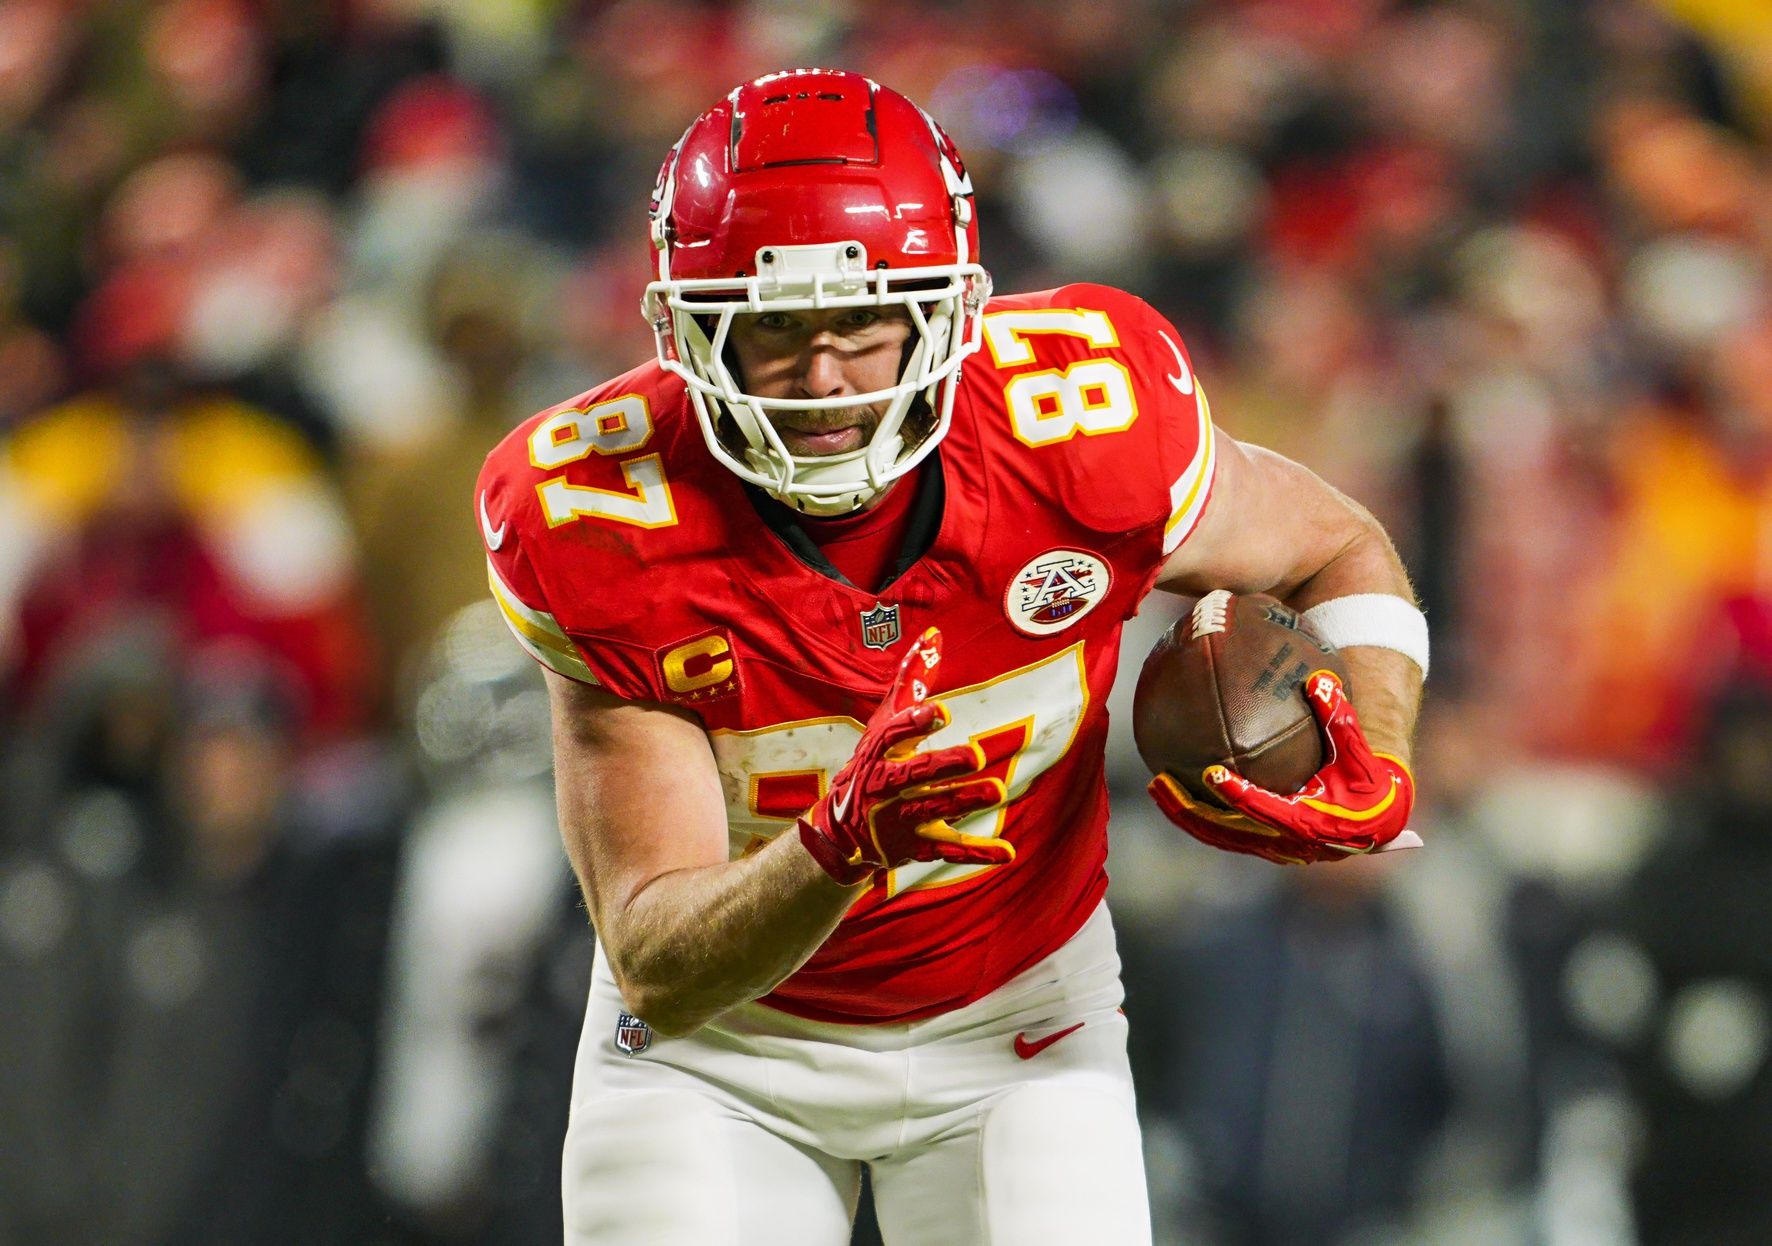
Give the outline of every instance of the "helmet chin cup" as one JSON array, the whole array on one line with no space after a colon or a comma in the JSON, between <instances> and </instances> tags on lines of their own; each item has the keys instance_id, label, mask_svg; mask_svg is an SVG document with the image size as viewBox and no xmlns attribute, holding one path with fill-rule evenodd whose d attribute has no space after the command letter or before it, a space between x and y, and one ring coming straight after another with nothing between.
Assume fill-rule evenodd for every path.
<instances>
[{"instance_id":1,"label":"helmet chin cup","mask_svg":"<svg viewBox=\"0 0 1772 1246\"><path fill-rule=\"evenodd\" d=\"M840 513L865 505L927 457L949 428L963 360L978 349L991 279L979 264L971 182L951 141L929 116L903 96L852 72L793 69L740 86L691 125L665 160L651 202L651 231L658 269L643 302L661 367L684 381L710 454L741 478L808 513ZM913 329L897 383L878 391L821 399L775 399L745 392L722 358L735 316L769 312L858 308L902 308ZM773 427L772 414L883 405L882 416L866 446L830 456L795 456ZM907 432L907 418L920 399L933 418Z\"/></svg>"},{"instance_id":2,"label":"helmet chin cup","mask_svg":"<svg viewBox=\"0 0 1772 1246\"><path fill-rule=\"evenodd\" d=\"M888 461L897 459L904 439L895 435L889 437L876 436L869 446L838 455L818 457L793 457L794 479L779 486L761 486L771 497L803 513L819 516L846 514L868 505L904 473L891 473L878 487L868 484L853 486L857 461L881 451ZM746 457L756 471L767 473L777 464L766 456L748 451Z\"/></svg>"}]
</instances>

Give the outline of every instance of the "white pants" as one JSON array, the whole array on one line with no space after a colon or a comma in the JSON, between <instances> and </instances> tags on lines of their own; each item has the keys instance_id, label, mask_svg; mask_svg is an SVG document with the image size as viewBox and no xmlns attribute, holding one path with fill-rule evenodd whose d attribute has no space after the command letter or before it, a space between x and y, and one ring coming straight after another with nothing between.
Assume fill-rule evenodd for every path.
<instances>
[{"instance_id":1,"label":"white pants","mask_svg":"<svg viewBox=\"0 0 1772 1246\"><path fill-rule=\"evenodd\" d=\"M644 1049L628 1056L615 1043L622 1002L599 952L578 1057L563 1172L566 1242L576 1246L847 1246L863 1162L871 1167L876 1213L889 1246L1148 1246L1150 1227L1112 924L1104 906L1059 951L971 1006L918 1022L863 1027L804 1021L757 1004L740 1007L684 1039L653 1037ZM1047 1046L1040 1041L1081 1025Z\"/></svg>"}]
</instances>

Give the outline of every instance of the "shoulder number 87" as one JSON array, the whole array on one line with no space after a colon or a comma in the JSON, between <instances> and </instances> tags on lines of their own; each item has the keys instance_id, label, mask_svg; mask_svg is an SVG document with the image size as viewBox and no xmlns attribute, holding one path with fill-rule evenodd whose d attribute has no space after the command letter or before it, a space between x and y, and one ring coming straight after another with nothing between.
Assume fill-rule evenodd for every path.
<instances>
[{"instance_id":1,"label":"shoulder number 87","mask_svg":"<svg viewBox=\"0 0 1772 1246\"><path fill-rule=\"evenodd\" d=\"M614 456L644 449L655 431L647 403L642 396L631 393L586 409L561 411L541 421L530 435L528 446L531 465L542 471L557 470L591 455ZM674 504L658 453L621 461L620 466L628 491L602 489L569 482L563 475L552 476L535 486L550 529L587 515L645 528L667 527L677 522Z\"/></svg>"},{"instance_id":2,"label":"shoulder number 87","mask_svg":"<svg viewBox=\"0 0 1772 1246\"><path fill-rule=\"evenodd\" d=\"M1061 368L1019 373L1008 382L1003 393L1015 436L1026 445L1037 447L1064 442L1079 434L1096 435L1128 429L1139 414L1128 368L1117 360L1093 357ZM1033 335L1056 334L1084 338L1094 347L1118 347L1118 335L1105 312L1089 309L1036 309L990 313L983 321L983 336L998 369L1034 363Z\"/></svg>"}]
</instances>

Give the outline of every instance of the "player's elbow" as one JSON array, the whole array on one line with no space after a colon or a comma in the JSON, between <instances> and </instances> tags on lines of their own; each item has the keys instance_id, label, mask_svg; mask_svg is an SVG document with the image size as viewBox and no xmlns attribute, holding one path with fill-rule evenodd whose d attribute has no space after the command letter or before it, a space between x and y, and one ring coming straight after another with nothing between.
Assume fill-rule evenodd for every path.
<instances>
[{"instance_id":1,"label":"player's elbow","mask_svg":"<svg viewBox=\"0 0 1772 1246\"><path fill-rule=\"evenodd\" d=\"M699 1006L684 992L632 983L620 983L620 989L625 1009L648 1024L658 1035L669 1038L685 1037L695 1032L716 1016L718 1011Z\"/></svg>"},{"instance_id":2,"label":"player's elbow","mask_svg":"<svg viewBox=\"0 0 1772 1246\"><path fill-rule=\"evenodd\" d=\"M706 999L687 982L682 967L657 963L645 958L630 959L609 948L610 969L626 1011L644 1021L658 1034L665 1037L682 1037L692 1033L717 1015L724 1008Z\"/></svg>"},{"instance_id":3,"label":"player's elbow","mask_svg":"<svg viewBox=\"0 0 1772 1246\"><path fill-rule=\"evenodd\" d=\"M706 956L699 930L688 925L617 919L600 928L609 968L626 1010L666 1037L681 1037L692 1033L734 1007L761 996L771 990L785 971L771 963L763 972Z\"/></svg>"}]
</instances>

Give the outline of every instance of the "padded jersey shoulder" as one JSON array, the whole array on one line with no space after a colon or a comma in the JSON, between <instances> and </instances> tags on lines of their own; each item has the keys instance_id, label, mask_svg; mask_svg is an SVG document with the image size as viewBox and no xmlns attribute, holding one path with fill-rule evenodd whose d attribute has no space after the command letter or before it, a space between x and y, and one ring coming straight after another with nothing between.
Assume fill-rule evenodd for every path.
<instances>
[{"instance_id":1,"label":"padded jersey shoulder","mask_svg":"<svg viewBox=\"0 0 1772 1246\"><path fill-rule=\"evenodd\" d=\"M667 589L707 570L722 548L722 523L742 497L736 479L709 456L683 385L652 362L540 412L513 429L489 454L480 474L473 503L488 562L491 589L513 630L533 656L570 677L608 684L624 695L645 695L644 684L623 678L623 667L645 668L641 658L623 659L625 649L644 650L647 627Z\"/></svg>"},{"instance_id":2,"label":"padded jersey shoulder","mask_svg":"<svg viewBox=\"0 0 1772 1246\"><path fill-rule=\"evenodd\" d=\"M1164 530L1163 552L1171 551L1190 533L1209 497L1214 460L1209 409L1180 334L1168 320L1139 297L1103 284L1075 284L1051 290L993 299L985 311L982 348L966 366L966 398L978 440L994 470L1038 499L1069 509L1084 527L1108 537L1156 524Z\"/></svg>"}]
</instances>

